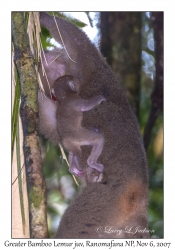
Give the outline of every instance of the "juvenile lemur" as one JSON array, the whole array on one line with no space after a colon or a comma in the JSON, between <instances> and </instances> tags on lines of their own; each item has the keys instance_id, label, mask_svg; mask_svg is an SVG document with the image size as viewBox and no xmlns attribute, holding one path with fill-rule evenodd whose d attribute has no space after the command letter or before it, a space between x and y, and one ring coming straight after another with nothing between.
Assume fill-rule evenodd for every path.
<instances>
[{"instance_id":1,"label":"juvenile lemur","mask_svg":"<svg viewBox=\"0 0 175 250\"><path fill-rule=\"evenodd\" d=\"M55 97L58 103L57 110L57 128L61 136L61 140L64 147L68 150L69 154L69 158L70 172L71 172L79 177L83 177L83 172L80 168L79 163L81 156L81 145L92 145L93 147L90 155L87 160L88 165L92 168L100 172L103 172L104 166L96 161L101 154L103 147L104 139L102 134L88 129L83 127L82 126L83 112L90 110L98 105L106 99L103 96L99 95L87 100L83 99L78 95L80 83L79 83L78 79L69 75L64 75L57 79L54 84L53 88Z\"/></svg>"},{"instance_id":2,"label":"juvenile lemur","mask_svg":"<svg viewBox=\"0 0 175 250\"><path fill-rule=\"evenodd\" d=\"M149 237L148 228L147 210L148 196L148 172L146 156L137 120L125 96L125 94L115 75L103 57L82 31L72 24L63 19L56 17L56 26L54 18L43 12L39 14L41 25L48 29L57 42L62 43L57 27L58 26L68 54L65 52L64 48L59 52L56 50L46 52L46 58L49 64L55 58L54 62L48 65L43 61L51 89L53 88L55 80L59 78L62 74L69 75L77 78L80 82L79 95L84 99L89 100L99 95L103 96L107 99L103 103L88 111L83 113L82 127L88 128L91 127L97 128L104 137L105 142L103 152L99 157L99 162L104 165L103 177L100 182L90 182L81 191L81 192L68 208L64 214L54 238L145 238ZM57 144L60 140L57 130L57 116L58 106L57 102L52 102L49 98L46 100L41 98L39 94L40 129L42 133L54 143ZM89 146L82 146L80 165L88 168L87 161L90 151ZM41 79L47 96L51 94L45 77L41 73Z\"/></svg>"}]
</instances>

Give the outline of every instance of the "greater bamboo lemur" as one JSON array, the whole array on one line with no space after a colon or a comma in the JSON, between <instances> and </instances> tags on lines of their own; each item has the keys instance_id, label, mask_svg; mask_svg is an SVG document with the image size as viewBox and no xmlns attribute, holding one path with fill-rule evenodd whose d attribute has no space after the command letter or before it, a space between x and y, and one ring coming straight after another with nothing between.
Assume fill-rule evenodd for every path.
<instances>
[{"instance_id":1,"label":"greater bamboo lemur","mask_svg":"<svg viewBox=\"0 0 175 250\"><path fill-rule=\"evenodd\" d=\"M63 39L67 53L65 52L64 48L60 50L46 51L46 57L49 63L55 58L54 62L48 65L43 61L51 90L56 80L63 74L77 78L80 84L79 91L79 96L83 99L89 100L99 95L104 96L106 100L101 104L83 113L82 125L83 129L96 128L104 137L104 142L103 153L99 156L98 160L104 167L102 180L99 182L93 182L89 181L65 212L58 228L55 238L145 238L150 236L147 230L148 224L147 214L148 192L148 172L146 156L137 120L127 100L124 92L115 75L103 57L100 53L81 30L66 20L56 17L56 24L54 18L43 12L40 15L40 22L51 34L55 40L61 44ZM40 128L42 133L54 143L58 143L60 139L57 128L57 113L59 109L57 102L53 102L49 99L42 99L39 92ZM90 153L89 147L85 145L81 147L81 158L79 163L84 169L88 168L87 159ZM46 94L49 98L50 91L45 77L41 75L41 79L43 83ZM62 37L62 41L59 34L58 27ZM70 108L67 112L72 112Z\"/></svg>"}]
</instances>

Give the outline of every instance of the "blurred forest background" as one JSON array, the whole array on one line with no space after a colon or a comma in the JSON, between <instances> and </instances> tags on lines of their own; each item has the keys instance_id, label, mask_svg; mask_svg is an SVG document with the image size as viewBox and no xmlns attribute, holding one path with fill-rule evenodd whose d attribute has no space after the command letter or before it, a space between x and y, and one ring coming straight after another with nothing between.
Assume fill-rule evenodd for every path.
<instances>
[{"instance_id":1,"label":"blurred forest background","mask_svg":"<svg viewBox=\"0 0 175 250\"><path fill-rule=\"evenodd\" d=\"M124 88L137 117L143 138L148 160L149 170L149 207L148 211L149 221L149 229L155 230L154 234L150 235L154 238L163 238L163 227L163 12L85 12L77 13L59 12L58 15L63 17L72 22L79 27L83 29L102 53L116 74ZM57 228L62 215L67 207L77 194L79 187L75 182L68 170L68 166L62 156L60 149L54 146L43 138L41 138L42 148L42 155L44 163L44 171L47 187L47 197L49 236L53 235ZM55 42L48 32L42 27L42 41L44 49L51 49L55 46Z\"/></svg>"}]
</instances>

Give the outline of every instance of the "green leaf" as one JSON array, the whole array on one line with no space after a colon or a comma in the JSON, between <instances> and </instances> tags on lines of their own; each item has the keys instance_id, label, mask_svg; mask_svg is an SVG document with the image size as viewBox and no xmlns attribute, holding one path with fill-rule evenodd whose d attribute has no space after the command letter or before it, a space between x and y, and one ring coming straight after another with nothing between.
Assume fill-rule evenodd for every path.
<instances>
[{"instance_id":1,"label":"green leaf","mask_svg":"<svg viewBox=\"0 0 175 250\"><path fill-rule=\"evenodd\" d=\"M17 73L17 71L15 68L15 76L16 80L15 93L14 104L13 108L12 121L12 155L13 157L14 145L16 134L18 120L19 110L20 94L20 86L19 77Z\"/></svg>"}]
</instances>

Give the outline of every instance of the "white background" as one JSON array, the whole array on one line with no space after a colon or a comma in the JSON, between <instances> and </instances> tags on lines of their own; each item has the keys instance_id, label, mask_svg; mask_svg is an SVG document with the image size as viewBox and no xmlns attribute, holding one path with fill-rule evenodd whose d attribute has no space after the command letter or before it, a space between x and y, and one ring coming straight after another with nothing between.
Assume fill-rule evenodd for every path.
<instances>
[{"instance_id":1,"label":"white background","mask_svg":"<svg viewBox=\"0 0 175 250\"><path fill-rule=\"evenodd\" d=\"M175 185L175 130L175 79L174 75L175 69L175 10L173 1L154 1L150 0L144 1L123 1L125 0L119 1L101 1L97 0L79 1L75 0L69 1L35 1L37 0L23 1L16 0L14 1L7 0L1 1L0 22L0 32L1 36L0 41L0 52L1 57L0 76L1 76L0 85L2 88L0 92L0 137L1 141L0 146L0 203L0 249L7 249L4 245L4 240L9 240L12 242L18 242L18 240L11 240L11 11L97 11L164 11L164 97L164 175L164 221L165 225L164 232L165 239L161 240L154 240L154 242L172 242L170 249L172 249L175 242ZM148 247L145 249L152 249L154 248ZM25 240L20 241L25 242Z\"/></svg>"}]
</instances>

